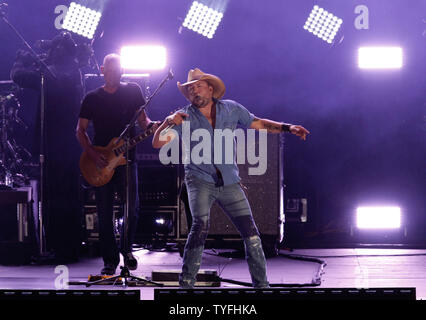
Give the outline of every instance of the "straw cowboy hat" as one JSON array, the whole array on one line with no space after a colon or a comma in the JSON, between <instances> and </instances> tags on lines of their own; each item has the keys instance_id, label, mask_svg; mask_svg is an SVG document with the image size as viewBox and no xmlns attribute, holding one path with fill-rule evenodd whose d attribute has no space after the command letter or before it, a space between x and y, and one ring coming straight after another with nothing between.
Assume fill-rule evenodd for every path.
<instances>
[{"instance_id":1,"label":"straw cowboy hat","mask_svg":"<svg viewBox=\"0 0 426 320\"><path fill-rule=\"evenodd\" d=\"M198 81L203 80L209 83L213 88L213 96L216 100L222 98L225 92L225 86L222 80L216 76L202 72L200 69L196 68L190 70L188 74L187 82L183 83L177 82L178 89L180 90L187 100L189 100L188 85L189 85Z\"/></svg>"}]
</instances>

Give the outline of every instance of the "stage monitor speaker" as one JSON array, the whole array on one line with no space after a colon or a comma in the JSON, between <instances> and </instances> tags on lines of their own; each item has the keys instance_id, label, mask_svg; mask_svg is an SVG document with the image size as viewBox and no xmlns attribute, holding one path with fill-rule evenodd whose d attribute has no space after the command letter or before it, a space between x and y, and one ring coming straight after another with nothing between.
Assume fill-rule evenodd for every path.
<instances>
[{"instance_id":1,"label":"stage monitor speaker","mask_svg":"<svg viewBox=\"0 0 426 320\"><path fill-rule=\"evenodd\" d=\"M267 167L266 172L262 175L250 175L248 169L256 166L246 163L238 166L242 184L246 187L245 191L250 204L253 216L263 240L268 238L268 242L278 243L282 241L284 234L283 223L284 225L283 190L283 156L284 136L276 134L268 134L267 139ZM209 238L221 238L225 237L230 238L234 237L239 239L239 234L229 218L225 214L218 204L214 204L211 210L210 217L210 221ZM188 231L188 226L186 212L182 209L180 217L180 236L183 238L187 237ZM256 137L256 153L258 156L259 144L258 134ZM186 208L183 204L181 208Z\"/></svg>"},{"instance_id":2,"label":"stage monitor speaker","mask_svg":"<svg viewBox=\"0 0 426 320\"><path fill-rule=\"evenodd\" d=\"M152 273L151 280L155 282L160 283L167 287L179 287L179 276L182 270L180 269L171 269L169 270L153 270ZM198 271L196 277L196 281L194 286L201 287L220 287L221 282L217 272L217 270L211 269L202 269Z\"/></svg>"}]
</instances>

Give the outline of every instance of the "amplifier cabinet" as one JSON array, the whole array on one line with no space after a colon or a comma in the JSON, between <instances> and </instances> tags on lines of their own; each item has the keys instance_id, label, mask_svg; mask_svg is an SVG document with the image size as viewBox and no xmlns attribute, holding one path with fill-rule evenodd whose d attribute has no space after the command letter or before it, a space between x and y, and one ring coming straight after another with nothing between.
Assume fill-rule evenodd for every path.
<instances>
[{"instance_id":1,"label":"amplifier cabinet","mask_svg":"<svg viewBox=\"0 0 426 320\"><path fill-rule=\"evenodd\" d=\"M264 238L273 239L268 241L279 243L283 240L284 232L284 216L283 153L284 139L283 135L272 134L268 134L267 139L267 167L266 172L262 175L249 175L249 168L254 166L247 163L238 166L241 179L247 197L250 204L253 216L260 233ZM239 238L239 233L230 220L217 203L215 203L212 208L210 214L210 226L208 238ZM182 203L179 225L179 238L186 238L188 233L188 221L189 217L186 211L189 207L184 205L185 199L181 199ZM256 150L259 150L258 145L260 139L256 139Z\"/></svg>"},{"instance_id":2,"label":"amplifier cabinet","mask_svg":"<svg viewBox=\"0 0 426 320\"><path fill-rule=\"evenodd\" d=\"M138 168L139 190L139 199L141 207L178 207L178 197L180 184L179 173L179 166L177 165L150 164L142 162L140 163Z\"/></svg>"},{"instance_id":3,"label":"amplifier cabinet","mask_svg":"<svg viewBox=\"0 0 426 320\"><path fill-rule=\"evenodd\" d=\"M95 242L99 241L99 233L98 218L97 209L96 205L83 205L83 211L84 223L85 237L86 241L91 242ZM120 233L119 231L122 224L123 210L123 206L119 205L114 205L113 210L113 221L114 233L117 240L120 238Z\"/></svg>"},{"instance_id":4,"label":"amplifier cabinet","mask_svg":"<svg viewBox=\"0 0 426 320\"><path fill-rule=\"evenodd\" d=\"M22 187L17 189L0 190L0 264L11 265L18 265L29 264L31 261L31 255L37 250L36 237L36 231L34 228L34 223L32 213L32 187Z\"/></svg>"},{"instance_id":5,"label":"amplifier cabinet","mask_svg":"<svg viewBox=\"0 0 426 320\"><path fill-rule=\"evenodd\" d=\"M29 210L31 210L31 187L23 187L18 189L4 190L0 190L0 226L1 230L0 235L0 241L14 241L23 242L27 240L29 236L29 218L30 214Z\"/></svg>"}]
</instances>

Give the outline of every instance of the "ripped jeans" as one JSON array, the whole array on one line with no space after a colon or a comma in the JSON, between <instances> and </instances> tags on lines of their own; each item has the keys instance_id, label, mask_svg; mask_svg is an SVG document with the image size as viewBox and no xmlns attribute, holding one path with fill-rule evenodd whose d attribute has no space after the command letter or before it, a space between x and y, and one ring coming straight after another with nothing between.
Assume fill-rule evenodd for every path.
<instances>
[{"instance_id":1,"label":"ripped jeans","mask_svg":"<svg viewBox=\"0 0 426 320\"><path fill-rule=\"evenodd\" d=\"M179 277L179 283L182 288L192 288L194 285L199 268L200 268L205 241L208 234L210 210L216 200L229 217L243 238L246 258L251 276L253 287L258 288L264 288L269 287L266 275L266 261L258 231L253 219L250 207L244 192L239 184L235 184L218 187L214 184L192 176L185 178L188 193L188 197L192 218L192 225L184 250L182 271Z\"/></svg>"}]
</instances>

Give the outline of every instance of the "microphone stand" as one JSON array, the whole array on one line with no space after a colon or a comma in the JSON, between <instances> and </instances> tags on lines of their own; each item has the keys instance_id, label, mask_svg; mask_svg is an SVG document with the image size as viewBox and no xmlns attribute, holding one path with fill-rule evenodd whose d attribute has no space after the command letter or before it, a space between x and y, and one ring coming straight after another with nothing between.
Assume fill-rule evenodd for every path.
<instances>
[{"instance_id":1,"label":"microphone stand","mask_svg":"<svg viewBox=\"0 0 426 320\"><path fill-rule=\"evenodd\" d=\"M128 231L129 227L128 225L130 201L130 185L129 187L130 178L129 151L130 133L131 129L135 127L136 122L140 115L148 106L155 95L160 91L167 81L173 79L173 74L170 68L167 75L159 85L152 95L147 99L146 103L139 108L135 113L132 119L120 135L116 143L117 145L122 140L124 140L126 165L126 202L123 219L123 230L120 241L126 246L128 242ZM108 281L114 280L120 278L124 279L123 285L127 287L128 279L135 280L160 286L164 286L162 283L158 283L142 278L131 275L126 263L126 259L124 259L124 266L120 267L121 270L120 275L86 283L86 287ZM131 243L130 245L130 251L131 249Z\"/></svg>"},{"instance_id":2,"label":"microphone stand","mask_svg":"<svg viewBox=\"0 0 426 320\"><path fill-rule=\"evenodd\" d=\"M10 23L6 17L7 4L3 2L0 6L0 17L14 32L20 39L24 45L30 52L40 68L40 93L41 91L40 100L40 154L39 158L40 168L40 183L39 208L38 216L39 218L39 253L40 257L47 255L44 232L43 210L44 208L44 165L45 161L44 148L44 125L45 103L45 76L48 75L55 80L57 77L47 65L46 63L39 58L37 54L14 26Z\"/></svg>"},{"instance_id":3,"label":"microphone stand","mask_svg":"<svg viewBox=\"0 0 426 320\"><path fill-rule=\"evenodd\" d=\"M94 37L90 43L90 47L91 53L90 59L94 64L95 69L96 67L96 72L99 77L101 75L99 64L94 53L93 48L94 43L96 38ZM99 38L101 38L103 35L103 31L102 33Z\"/></svg>"}]
</instances>

